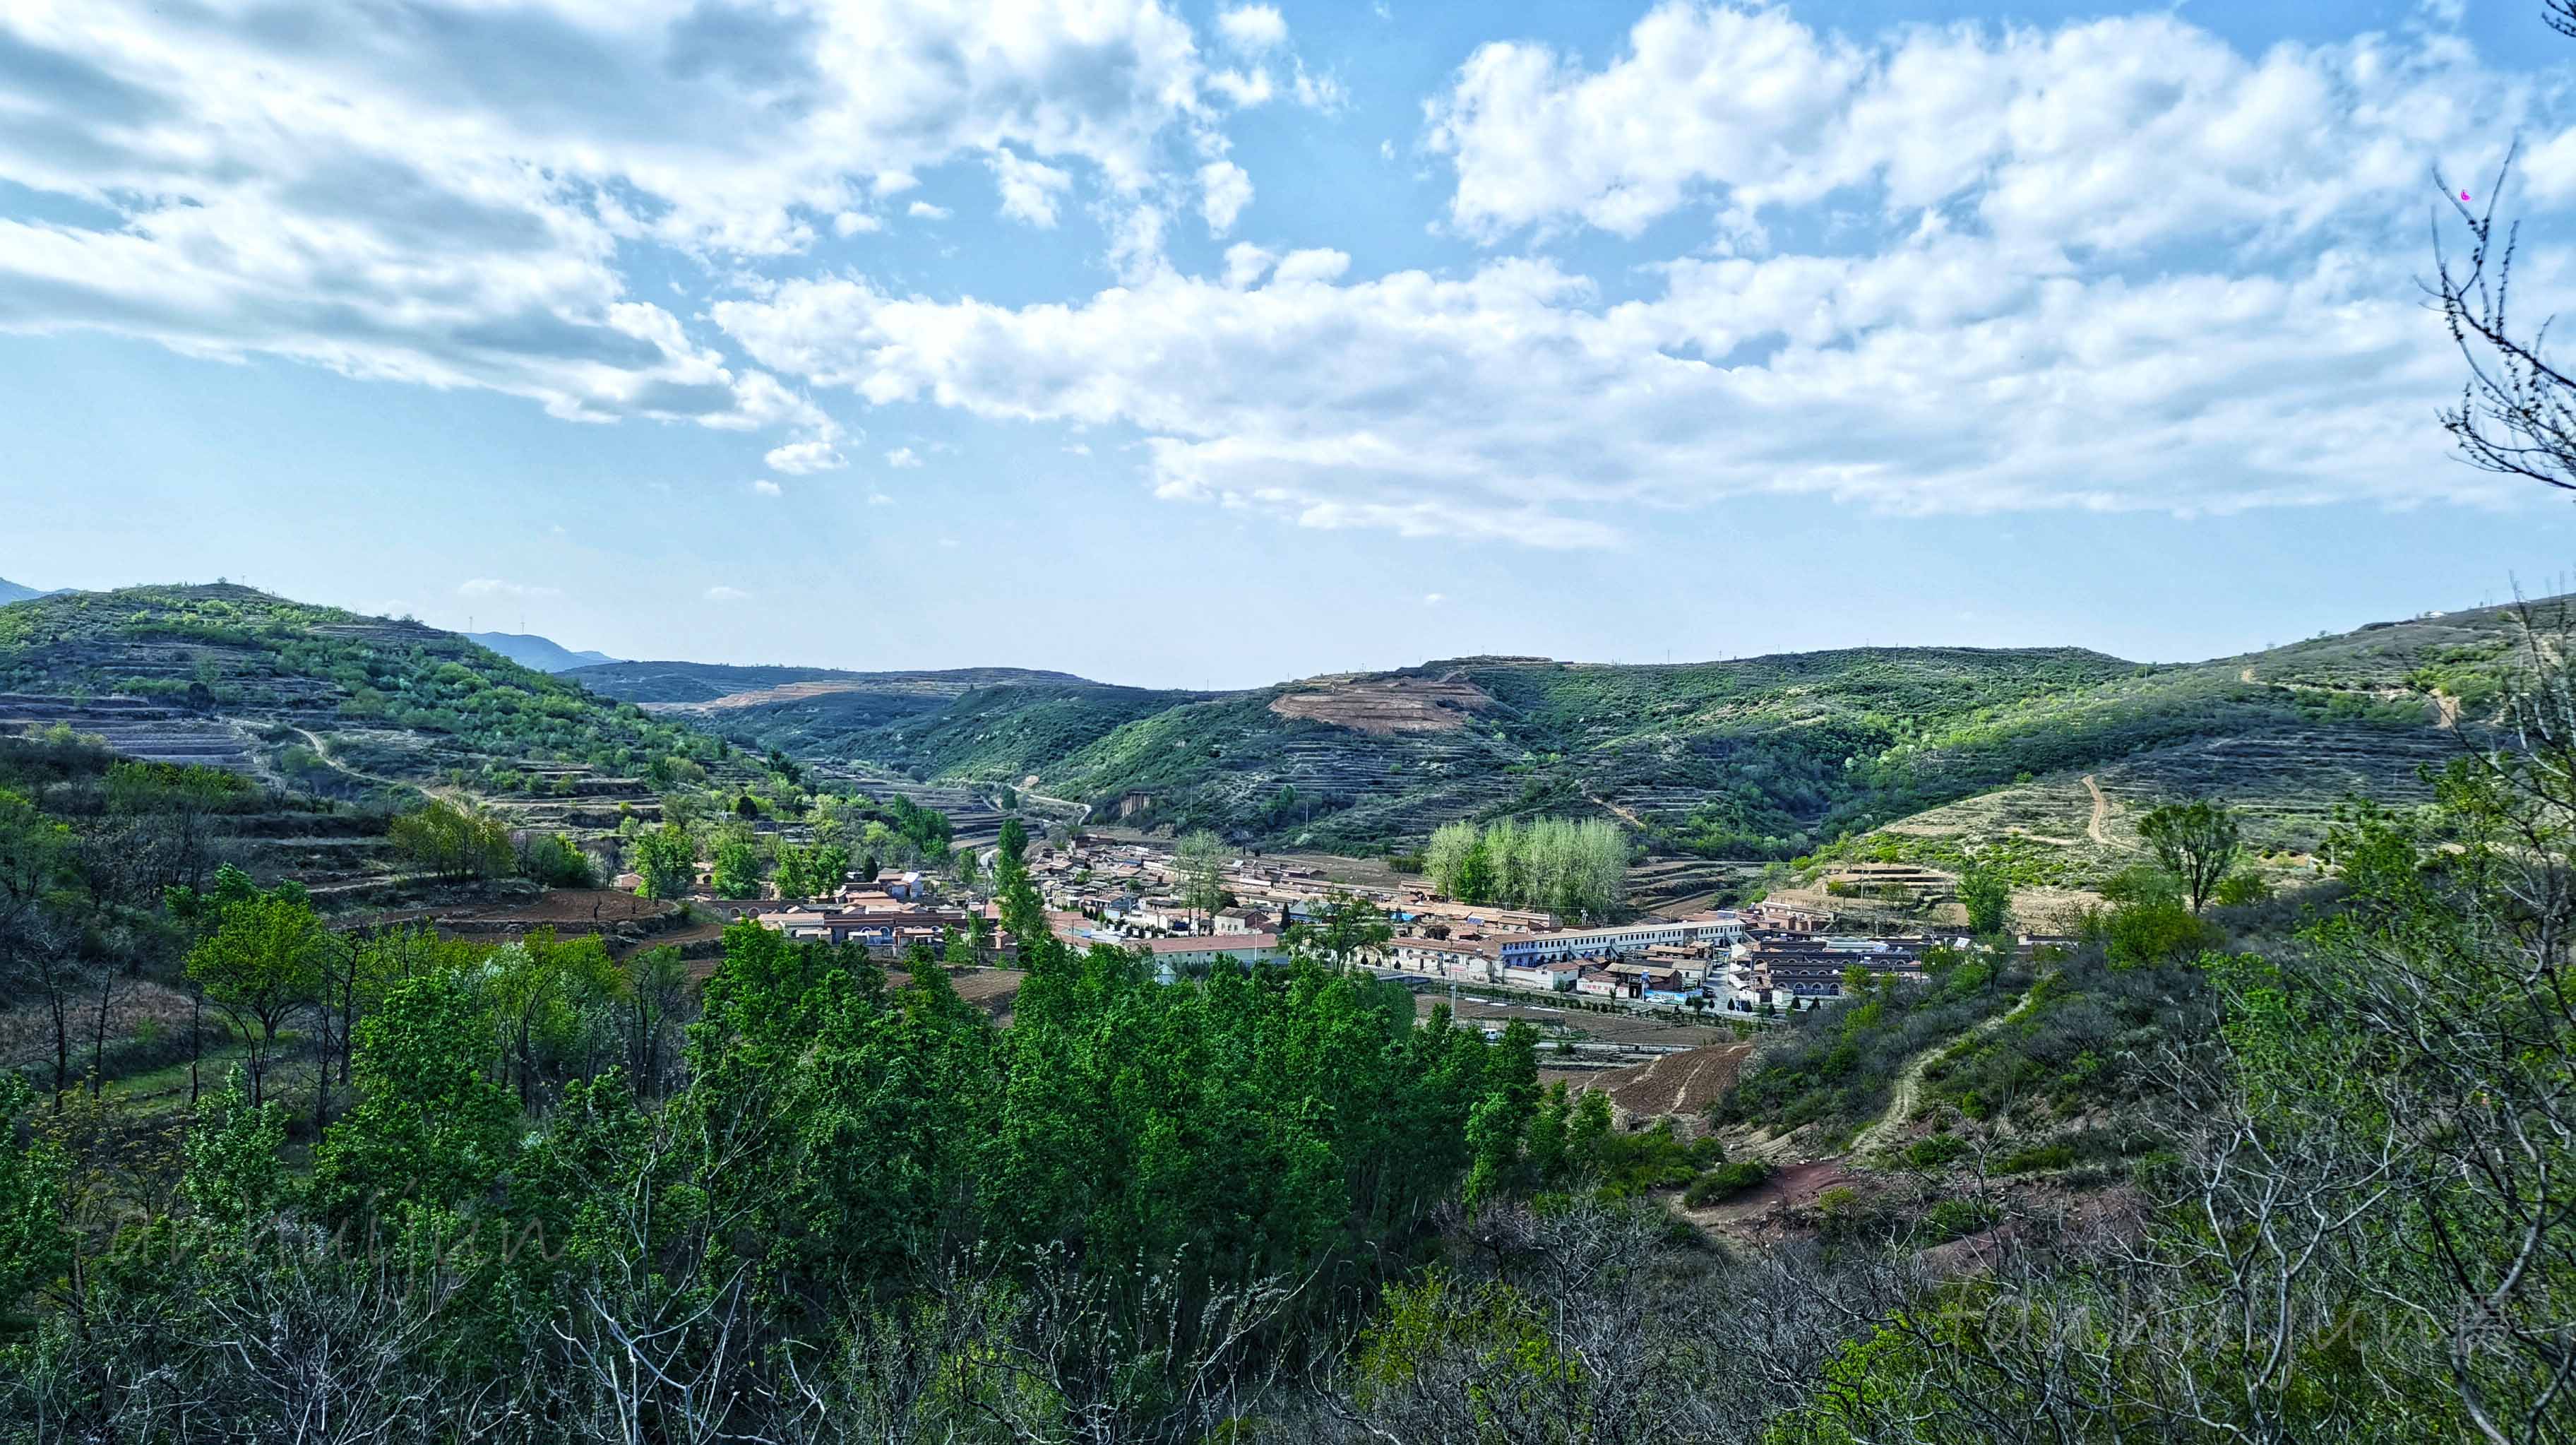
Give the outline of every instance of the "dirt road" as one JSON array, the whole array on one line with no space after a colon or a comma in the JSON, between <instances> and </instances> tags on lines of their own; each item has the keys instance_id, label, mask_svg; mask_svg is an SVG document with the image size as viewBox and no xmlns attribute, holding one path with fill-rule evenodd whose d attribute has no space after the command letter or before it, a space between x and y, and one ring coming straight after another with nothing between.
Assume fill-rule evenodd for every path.
<instances>
[{"instance_id":1,"label":"dirt road","mask_svg":"<svg viewBox=\"0 0 2576 1445\"><path fill-rule=\"evenodd\" d=\"M2086 774L2082 780L2091 798L2091 814L2087 829L2087 835L2096 845L2111 846L2104 831L2108 813L2107 799L2100 787L2094 774Z\"/></svg>"},{"instance_id":2,"label":"dirt road","mask_svg":"<svg viewBox=\"0 0 2576 1445\"><path fill-rule=\"evenodd\" d=\"M1931 1063L1965 1043L1986 1036L2020 1016L2034 1003L2040 986L2036 982L2010 1009L1981 1023L1960 1038L1929 1047L1909 1060L1895 1081L1889 1105L1881 1116L1855 1136L1849 1152L1855 1159L1880 1148L1909 1121L1919 1101L1923 1077Z\"/></svg>"}]
</instances>

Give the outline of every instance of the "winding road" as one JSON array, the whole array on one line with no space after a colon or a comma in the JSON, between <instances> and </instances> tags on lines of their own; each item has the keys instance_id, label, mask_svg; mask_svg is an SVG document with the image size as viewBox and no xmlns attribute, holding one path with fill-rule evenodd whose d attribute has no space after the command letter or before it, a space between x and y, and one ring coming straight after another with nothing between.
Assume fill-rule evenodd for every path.
<instances>
[{"instance_id":1,"label":"winding road","mask_svg":"<svg viewBox=\"0 0 2576 1445\"><path fill-rule=\"evenodd\" d=\"M1984 1021L1958 1038L1925 1048L1906 1064L1895 1081L1889 1105L1880 1117L1856 1135L1848 1152L1854 1159L1884 1146L1889 1137L1904 1127L1918 1105L1923 1077L1931 1064L1947 1053L2006 1025L2030 1008L2036 1000L2044 975L2008 1010Z\"/></svg>"},{"instance_id":2,"label":"winding road","mask_svg":"<svg viewBox=\"0 0 2576 1445\"><path fill-rule=\"evenodd\" d=\"M2091 815L2087 827L2087 835L2096 845L2111 846L2104 832L2108 814L2107 799L2093 774L2088 774L2081 778L2091 797Z\"/></svg>"}]
</instances>

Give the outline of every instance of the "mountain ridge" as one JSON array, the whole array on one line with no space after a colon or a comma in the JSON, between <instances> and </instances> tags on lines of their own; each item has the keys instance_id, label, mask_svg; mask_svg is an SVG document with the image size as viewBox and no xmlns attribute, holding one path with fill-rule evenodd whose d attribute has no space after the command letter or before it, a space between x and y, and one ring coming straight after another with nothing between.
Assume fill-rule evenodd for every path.
<instances>
[{"instance_id":1,"label":"mountain ridge","mask_svg":"<svg viewBox=\"0 0 2576 1445\"><path fill-rule=\"evenodd\" d=\"M41 590L0 578L0 606L58 595L70 589Z\"/></svg>"},{"instance_id":2,"label":"mountain ridge","mask_svg":"<svg viewBox=\"0 0 2576 1445\"><path fill-rule=\"evenodd\" d=\"M1087 809L1091 821L1148 829L1212 828L1245 845L1375 853L1409 849L1442 822L1564 815L1613 816L1659 856L1775 863L1868 836L1874 849L1937 864L1972 846L2017 848L2034 876L2082 884L2135 852L2134 813L2157 798L2204 792L2242 795L2258 847L2312 849L2336 800L2351 795L2404 805L2423 796L2420 774L2477 732L2511 643L2511 608L2431 614L2198 664L2140 664L2084 648L1843 648L1700 663L1600 664L1489 654L1216 692L1130 688L1039 669L851 670L665 662L596 663L556 675L524 666L459 634L215 585L55 595L0 611L0 691L27 704L0 721L68 720L177 757L221 755L267 779L343 792L462 778L487 797L652 799L648 773L747 767L732 748L987 797L1021 787Z\"/></svg>"},{"instance_id":3,"label":"mountain ridge","mask_svg":"<svg viewBox=\"0 0 2576 1445\"><path fill-rule=\"evenodd\" d=\"M559 673L585 666L614 663L621 660L596 651L568 649L542 635L500 632L464 632L457 635L521 664L544 672Z\"/></svg>"},{"instance_id":4,"label":"mountain ridge","mask_svg":"<svg viewBox=\"0 0 2576 1445\"><path fill-rule=\"evenodd\" d=\"M2032 787L2030 828L2012 820L2018 805L1927 824L1900 848L1938 853L1965 836L2076 838L2081 843L2040 870L2090 878L2114 866L2121 849L2093 844L2083 815L2065 818L2089 770L2122 802L2244 783L2258 796L2257 841L2289 850L2313 846L2335 793L2406 800L2421 794L2415 774L2490 685L2510 611L2485 607L2376 623L2303 643L2196 663L2141 664L2086 648L1853 647L1695 663L1617 664L1483 654L1206 694L1010 681L938 701L917 695L895 707L861 689L732 693L662 708L754 747L931 782L1035 787L1090 804L1094 819L1150 828L1213 827L1244 844L1368 852L1409 845L1442 821L1574 812L1616 817L1658 851L1714 858L1782 859L1977 798Z\"/></svg>"}]
</instances>

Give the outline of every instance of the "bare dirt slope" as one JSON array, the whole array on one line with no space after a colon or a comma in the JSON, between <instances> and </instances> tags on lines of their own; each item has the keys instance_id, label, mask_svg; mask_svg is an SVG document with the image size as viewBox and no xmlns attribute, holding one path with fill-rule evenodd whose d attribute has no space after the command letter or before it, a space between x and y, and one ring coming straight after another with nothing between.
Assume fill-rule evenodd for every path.
<instances>
[{"instance_id":1,"label":"bare dirt slope","mask_svg":"<svg viewBox=\"0 0 2576 1445\"><path fill-rule=\"evenodd\" d=\"M1702 1117L1719 1096L1733 1087L1742 1065L1755 1047L1747 1041L1698 1048L1658 1057L1644 1064L1604 1071L1594 1076L1586 1086L1607 1094L1624 1117L1645 1119L1668 1117L1691 1118Z\"/></svg>"},{"instance_id":2,"label":"bare dirt slope","mask_svg":"<svg viewBox=\"0 0 2576 1445\"><path fill-rule=\"evenodd\" d=\"M1454 731L1464 727L1473 714L1494 705L1494 699L1473 683L1453 673L1436 679L1400 675L1319 680L1298 690L1285 693L1268 704L1271 711L1282 716L1320 721L1376 736Z\"/></svg>"}]
</instances>

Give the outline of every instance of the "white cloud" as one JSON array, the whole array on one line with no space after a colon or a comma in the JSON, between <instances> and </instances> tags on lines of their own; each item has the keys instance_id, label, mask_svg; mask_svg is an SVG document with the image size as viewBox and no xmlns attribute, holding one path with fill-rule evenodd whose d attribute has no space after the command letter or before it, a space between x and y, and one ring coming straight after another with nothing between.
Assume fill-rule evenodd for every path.
<instances>
[{"instance_id":1,"label":"white cloud","mask_svg":"<svg viewBox=\"0 0 2576 1445\"><path fill-rule=\"evenodd\" d=\"M456 590L462 596L470 598L506 598L522 600L553 598L563 596L562 590L553 586L529 584L491 578L475 578L460 584Z\"/></svg>"},{"instance_id":2,"label":"white cloud","mask_svg":"<svg viewBox=\"0 0 2576 1445\"><path fill-rule=\"evenodd\" d=\"M2274 275L2184 273L2148 278L2024 270L1990 238L1932 234L1875 256L1697 260L1666 266L1659 294L1607 306L1588 280L1543 262L1501 259L1456 280L1411 271L1346 283L1341 252L1294 252L1256 289L1170 274L1069 305L1002 306L890 296L853 280L790 282L764 302L720 305L715 317L762 364L882 403L925 401L987 419L1137 427L1158 496L1267 511L1313 525L1561 547L1609 544L1636 510L1696 506L1758 492L1815 493L1899 513L2061 507L2207 512L2254 505L2497 494L2493 483L2443 465L2440 432L2424 422L2454 383L2454 359L2402 276L2334 252Z\"/></svg>"},{"instance_id":3,"label":"white cloud","mask_svg":"<svg viewBox=\"0 0 2576 1445\"><path fill-rule=\"evenodd\" d=\"M783 490L779 483L766 479L755 479L750 485L753 492L760 496L776 498L783 495Z\"/></svg>"},{"instance_id":4,"label":"white cloud","mask_svg":"<svg viewBox=\"0 0 2576 1445\"><path fill-rule=\"evenodd\" d=\"M703 595L705 600L712 602L732 602L746 600L751 596L748 592L726 585L717 585L707 588Z\"/></svg>"},{"instance_id":5,"label":"white cloud","mask_svg":"<svg viewBox=\"0 0 2576 1445\"><path fill-rule=\"evenodd\" d=\"M1115 214L1109 224L1110 239L1108 260L1123 282L1140 282L1168 272L1170 266L1164 252L1164 234L1170 216L1160 205L1140 202Z\"/></svg>"},{"instance_id":6,"label":"white cloud","mask_svg":"<svg viewBox=\"0 0 2576 1445\"><path fill-rule=\"evenodd\" d=\"M1252 4L1224 10L1219 14L1217 23L1221 38L1231 48L1250 53L1260 53L1284 45L1288 35L1287 25L1280 11L1269 4Z\"/></svg>"},{"instance_id":7,"label":"white cloud","mask_svg":"<svg viewBox=\"0 0 2576 1445\"><path fill-rule=\"evenodd\" d=\"M716 313L755 361L880 403L922 401L985 418L1135 427L1159 496L1287 514L1307 524L1575 546L1612 541L1640 513L1765 492L1813 493L1909 514L2063 507L2201 513L2265 505L2503 499L2504 483L2450 466L2432 416L2457 383L2456 357L2417 294L2429 170L2485 175L2517 127L2534 134L2521 183L2539 205L2576 201L2576 138L2555 95L2437 34L2275 46L2253 58L2168 14L2036 28L1906 27L1869 40L1821 36L1784 10L1665 4L1636 25L1626 52L1595 70L1533 45L1485 46L1430 109L1429 148L1456 168L1452 223L1486 240L1578 223L1628 235L1675 213L1703 214L1717 245L1642 269L1649 284L1606 303L1590 278L1542 260L1499 258L1463 276L1408 271L1351 281L1344 253L1229 248L1221 282L1159 270L1080 302L1016 306L899 296L858 281L812 281ZM2576 254L2526 249L2521 274L2536 315L2576 300ZM1786 218L1814 249L1777 251L1768 230Z\"/></svg>"},{"instance_id":8,"label":"white cloud","mask_svg":"<svg viewBox=\"0 0 2576 1445\"><path fill-rule=\"evenodd\" d=\"M1692 203L1711 204L1722 229L1755 239L1765 207L1809 205L1850 189L1897 217L1935 208L1977 221L2001 240L2129 251L2183 239L2283 241L2336 231L2402 201L2420 231L2424 174L2435 161L2458 170L2492 158L2535 100L2528 82L2486 72L2454 41L2368 35L2330 45L2279 44L2253 60L2172 14L2117 17L2057 28L1902 27L1870 45L1820 34L1782 8L1663 3L1634 25L1624 54L1595 71L1540 45L1506 42L1478 48L1430 108L1429 147L1456 167L1452 220L1481 238L1574 220L1627 236Z\"/></svg>"},{"instance_id":9,"label":"white cloud","mask_svg":"<svg viewBox=\"0 0 2576 1445\"><path fill-rule=\"evenodd\" d=\"M813 439L779 446L765 453L764 461L772 469L792 475L807 475L846 467L846 460L833 442L825 439Z\"/></svg>"},{"instance_id":10,"label":"white cloud","mask_svg":"<svg viewBox=\"0 0 2576 1445\"><path fill-rule=\"evenodd\" d=\"M1276 87L1266 69L1256 67L1249 72L1233 69L1217 72L1210 77L1210 87L1237 109L1251 109L1267 103L1277 95Z\"/></svg>"},{"instance_id":11,"label":"white cloud","mask_svg":"<svg viewBox=\"0 0 2576 1445\"><path fill-rule=\"evenodd\" d=\"M869 506L885 506L894 504L894 499L890 496L881 492L870 493L867 499Z\"/></svg>"},{"instance_id":12,"label":"white cloud","mask_svg":"<svg viewBox=\"0 0 2576 1445\"><path fill-rule=\"evenodd\" d=\"M907 214L913 218L929 220L945 220L952 214L950 210L926 201L916 200L907 207Z\"/></svg>"},{"instance_id":13,"label":"white cloud","mask_svg":"<svg viewBox=\"0 0 2576 1445\"><path fill-rule=\"evenodd\" d=\"M1238 242L1228 247L1224 254L1226 284L1239 290L1260 280L1276 262L1276 255L1249 242Z\"/></svg>"},{"instance_id":14,"label":"white cloud","mask_svg":"<svg viewBox=\"0 0 2576 1445\"><path fill-rule=\"evenodd\" d=\"M1228 160L1216 160L1200 168L1201 212L1212 234L1220 236L1231 230L1243 210L1252 201L1254 190L1249 174L1241 167Z\"/></svg>"},{"instance_id":15,"label":"white cloud","mask_svg":"<svg viewBox=\"0 0 2576 1445\"><path fill-rule=\"evenodd\" d=\"M1070 173L1003 151L995 153L990 162L994 173L1002 215L1042 228L1052 228L1058 221L1058 201L1072 186Z\"/></svg>"},{"instance_id":16,"label":"white cloud","mask_svg":"<svg viewBox=\"0 0 2576 1445\"><path fill-rule=\"evenodd\" d=\"M1445 603L1447 599L1444 593L1432 592L1424 594L1422 601L1425 606L1437 607Z\"/></svg>"},{"instance_id":17,"label":"white cloud","mask_svg":"<svg viewBox=\"0 0 2576 1445\"><path fill-rule=\"evenodd\" d=\"M912 469L921 467L924 463L912 447L906 446L887 451L884 455L884 460L887 466L897 469Z\"/></svg>"},{"instance_id":18,"label":"white cloud","mask_svg":"<svg viewBox=\"0 0 2576 1445\"><path fill-rule=\"evenodd\" d=\"M1163 0L1038 0L1001 9L916 0L865 4L540 0L506 6L424 0L391 26L377 9L312 0L170 6L151 0L35 0L0 11L0 184L42 197L0 223L0 331L107 330L199 356L291 356L358 377L524 395L567 419L650 417L746 428L810 421L793 395L692 340L680 316L634 295L622 254L656 245L717 266L802 251L823 227L845 236L876 226L861 204L896 193L919 169L1002 152L1089 170L1121 196L1154 182L1174 133L1204 134L1210 91L1196 37Z\"/></svg>"}]
</instances>

